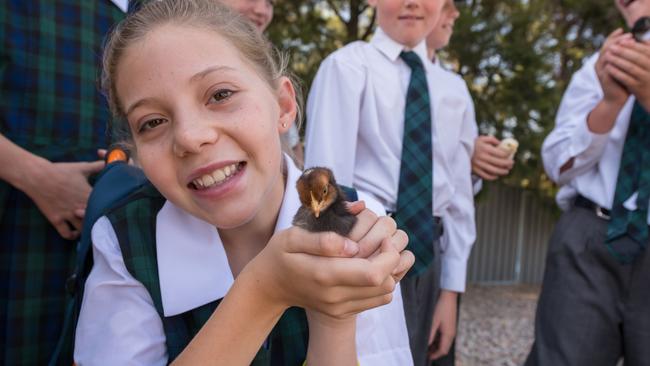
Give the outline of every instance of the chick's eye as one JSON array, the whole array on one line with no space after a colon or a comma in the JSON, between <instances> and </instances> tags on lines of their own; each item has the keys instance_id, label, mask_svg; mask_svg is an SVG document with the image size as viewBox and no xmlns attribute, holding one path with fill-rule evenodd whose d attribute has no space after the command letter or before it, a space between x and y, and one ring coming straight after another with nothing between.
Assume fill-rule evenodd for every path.
<instances>
[{"instance_id":1,"label":"chick's eye","mask_svg":"<svg viewBox=\"0 0 650 366\"><path fill-rule=\"evenodd\" d=\"M326 195L328 191L328 187L326 185L323 190L323 194Z\"/></svg>"},{"instance_id":2,"label":"chick's eye","mask_svg":"<svg viewBox=\"0 0 650 366\"><path fill-rule=\"evenodd\" d=\"M210 101L211 102L219 103L227 99L233 95L235 93L231 90L223 89L217 91L211 96Z\"/></svg>"},{"instance_id":3,"label":"chick's eye","mask_svg":"<svg viewBox=\"0 0 650 366\"><path fill-rule=\"evenodd\" d=\"M165 123L166 120L162 118L157 118L149 120L148 120L143 123L139 128L139 132L144 132L148 130L150 130L164 123Z\"/></svg>"}]
</instances>

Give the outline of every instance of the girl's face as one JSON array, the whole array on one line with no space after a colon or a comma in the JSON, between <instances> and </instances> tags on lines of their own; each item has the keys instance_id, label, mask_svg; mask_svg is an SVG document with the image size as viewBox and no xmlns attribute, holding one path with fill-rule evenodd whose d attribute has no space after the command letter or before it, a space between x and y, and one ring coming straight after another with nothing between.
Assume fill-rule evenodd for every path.
<instances>
[{"instance_id":1,"label":"girl's face","mask_svg":"<svg viewBox=\"0 0 650 366\"><path fill-rule=\"evenodd\" d=\"M255 24L258 30L262 32L268 27L273 17L273 0L220 0L226 5L243 15Z\"/></svg>"},{"instance_id":2,"label":"girl's face","mask_svg":"<svg viewBox=\"0 0 650 366\"><path fill-rule=\"evenodd\" d=\"M256 218L260 213L273 216L281 204L284 188L282 176L282 158L279 134L285 132L295 118L296 108L294 91L289 80L283 77L274 91L250 63L246 61L237 49L216 32L198 28L167 24L154 29L143 39L129 46L118 64L115 78L117 95L132 132L139 162L148 178L168 200L192 214L222 229L238 228Z\"/></svg>"}]
</instances>

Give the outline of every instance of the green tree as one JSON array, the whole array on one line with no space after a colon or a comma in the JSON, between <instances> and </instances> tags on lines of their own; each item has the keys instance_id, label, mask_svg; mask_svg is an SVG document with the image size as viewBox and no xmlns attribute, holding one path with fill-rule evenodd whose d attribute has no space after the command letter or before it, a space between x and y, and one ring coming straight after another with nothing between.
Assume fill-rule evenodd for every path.
<instances>
[{"instance_id":1,"label":"green tree","mask_svg":"<svg viewBox=\"0 0 650 366\"><path fill-rule=\"evenodd\" d=\"M608 33L622 24L611 0L592 0L587 2L578 0L472 0L460 8L461 14L456 24L456 31L449 47L440 55L467 81L476 105L477 120L481 132L492 134L500 138L514 136L521 143L516 166L505 180L507 184L526 187L540 192L550 198L556 190L544 173L540 152L542 141L553 127L555 114L572 75L582 64L583 59L596 51Z\"/></svg>"},{"instance_id":2,"label":"green tree","mask_svg":"<svg viewBox=\"0 0 650 366\"><path fill-rule=\"evenodd\" d=\"M449 47L441 52L441 59L464 78L468 84L476 105L477 121L482 133L490 133L500 138L513 136L520 141L520 150L514 170L505 180L507 184L526 187L550 198L556 190L544 173L540 153L542 141L553 127L555 114L572 74L580 67L584 58L595 52L610 32L623 24L611 0L466 0L464 5L460 6L461 15L456 23L455 32ZM365 0L278 0L274 21L269 30L269 36L276 45L291 55L290 70L303 81L303 90L308 89L321 61L333 51L352 41L369 39L375 26L375 16Z\"/></svg>"},{"instance_id":3,"label":"green tree","mask_svg":"<svg viewBox=\"0 0 650 366\"><path fill-rule=\"evenodd\" d=\"M291 58L290 71L303 81L303 89L306 93L321 61L332 52L350 42L358 40L368 40L373 31L375 24L374 12L367 4L366 0L292 0L281 0L276 3L274 20L268 30L268 36L277 47L289 54Z\"/></svg>"}]
</instances>

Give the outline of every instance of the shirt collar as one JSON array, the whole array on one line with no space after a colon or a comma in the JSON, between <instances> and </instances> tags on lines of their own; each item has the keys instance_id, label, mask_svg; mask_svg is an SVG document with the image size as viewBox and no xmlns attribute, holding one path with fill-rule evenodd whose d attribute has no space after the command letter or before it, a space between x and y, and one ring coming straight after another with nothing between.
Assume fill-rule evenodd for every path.
<instances>
[{"instance_id":1,"label":"shirt collar","mask_svg":"<svg viewBox=\"0 0 650 366\"><path fill-rule=\"evenodd\" d=\"M128 4L129 0L111 0L111 2L124 12L126 13L128 9Z\"/></svg>"},{"instance_id":2,"label":"shirt collar","mask_svg":"<svg viewBox=\"0 0 650 366\"><path fill-rule=\"evenodd\" d=\"M393 40L378 26L370 42L373 45L391 61L396 61L399 57L401 52L407 49L405 46ZM423 39L413 50L421 59L424 65L431 63L427 56L426 43Z\"/></svg>"},{"instance_id":3,"label":"shirt collar","mask_svg":"<svg viewBox=\"0 0 650 366\"><path fill-rule=\"evenodd\" d=\"M156 234L158 267L162 302L165 316L177 315L224 297L232 285L234 280L223 245L216 228L212 225L193 216L171 203L167 201L157 215ZM287 166L287 182L283 200L276 225L275 232L289 228L300 203L295 184L301 173L290 158L285 155L284 159Z\"/></svg>"}]
</instances>

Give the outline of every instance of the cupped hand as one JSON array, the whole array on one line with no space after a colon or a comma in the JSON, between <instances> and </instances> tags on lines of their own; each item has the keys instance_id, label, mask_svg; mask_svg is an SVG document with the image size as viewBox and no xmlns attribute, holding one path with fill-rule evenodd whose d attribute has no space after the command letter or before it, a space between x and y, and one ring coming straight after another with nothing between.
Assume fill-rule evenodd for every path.
<instances>
[{"instance_id":1,"label":"cupped hand","mask_svg":"<svg viewBox=\"0 0 650 366\"><path fill-rule=\"evenodd\" d=\"M603 100L608 103L617 104L624 104L630 93L622 82L614 77L613 69L616 69L611 65L612 60L615 56L612 51L616 46L627 39L633 39L630 33L624 33L622 29L617 29L608 36L600 51L599 57L595 66L596 73L604 93Z\"/></svg>"},{"instance_id":2,"label":"cupped hand","mask_svg":"<svg viewBox=\"0 0 650 366\"><path fill-rule=\"evenodd\" d=\"M275 234L264 249L243 270L251 273L258 281L260 290L272 301L288 306L298 306L317 311L333 317L343 318L355 313L385 304L392 300L392 294L398 277L394 273L412 265L412 254L405 252L400 254L389 240L383 240L378 254L370 258L353 258L359 251L360 244L331 232L311 233L297 227L293 227Z\"/></svg>"},{"instance_id":3,"label":"cupped hand","mask_svg":"<svg viewBox=\"0 0 650 366\"><path fill-rule=\"evenodd\" d=\"M473 173L486 180L495 180L501 176L508 175L514 164L514 160L509 158L509 153L498 148L500 141L493 136L487 135L483 135L476 138L474 152L472 158L472 169Z\"/></svg>"},{"instance_id":4,"label":"cupped hand","mask_svg":"<svg viewBox=\"0 0 650 366\"><path fill-rule=\"evenodd\" d=\"M646 110L650 110L650 41L638 42L631 37L627 37L610 46L605 56L605 60L607 64L605 70L630 93L636 97Z\"/></svg>"}]
</instances>

